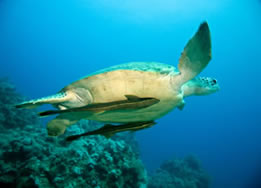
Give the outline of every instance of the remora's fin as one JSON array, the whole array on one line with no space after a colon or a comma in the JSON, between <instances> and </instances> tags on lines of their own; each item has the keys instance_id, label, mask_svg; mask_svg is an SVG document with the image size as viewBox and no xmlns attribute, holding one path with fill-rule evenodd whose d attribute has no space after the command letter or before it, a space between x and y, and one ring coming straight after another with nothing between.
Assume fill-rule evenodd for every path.
<instances>
[{"instance_id":1,"label":"remora's fin","mask_svg":"<svg viewBox=\"0 0 261 188\"><path fill-rule=\"evenodd\" d=\"M100 134L102 135L108 139L115 135L115 132L105 132ZM105 124L104 127L101 128L106 129L113 127L116 127L110 124Z\"/></svg>"},{"instance_id":2,"label":"remora's fin","mask_svg":"<svg viewBox=\"0 0 261 188\"><path fill-rule=\"evenodd\" d=\"M62 92L49 96L37 99L35 99L27 101L21 103L16 105L15 107L18 108L29 108L29 109L38 107L39 106L45 104L53 104L63 102L69 99L68 98L68 97L66 93Z\"/></svg>"},{"instance_id":3,"label":"remora's fin","mask_svg":"<svg viewBox=\"0 0 261 188\"><path fill-rule=\"evenodd\" d=\"M189 80L193 79L196 76L206 67L211 59L211 41L209 28L207 22L203 22L196 33L189 41L185 47L183 51L179 60L178 68L181 74L179 80L180 78L180 85L181 85Z\"/></svg>"},{"instance_id":4,"label":"remora's fin","mask_svg":"<svg viewBox=\"0 0 261 188\"><path fill-rule=\"evenodd\" d=\"M112 137L113 136L115 135L112 133L103 133L105 134L101 134L108 139Z\"/></svg>"},{"instance_id":5,"label":"remora's fin","mask_svg":"<svg viewBox=\"0 0 261 188\"><path fill-rule=\"evenodd\" d=\"M183 100L181 104L177 106L179 110L183 110L183 109L185 106L185 101Z\"/></svg>"},{"instance_id":6,"label":"remora's fin","mask_svg":"<svg viewBox=\"0 0 261 188\"><path fill-rule=\"evenodd\" d=\"M124 96L128 99L127 100L135 102L135 101L139 101L142 99L137 96L133 95L126 95Z\"/></svg>"}]
</instances>

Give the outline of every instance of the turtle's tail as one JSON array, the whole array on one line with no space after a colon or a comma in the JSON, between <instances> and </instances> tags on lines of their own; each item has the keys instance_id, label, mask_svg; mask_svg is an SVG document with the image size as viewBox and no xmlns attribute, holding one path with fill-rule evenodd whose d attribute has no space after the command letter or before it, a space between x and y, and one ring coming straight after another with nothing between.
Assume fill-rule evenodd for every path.
<instances>
[{"instance_id":1,"label":"turtle's tail","mask_svg":"<svg viewBox=\"0 0 261 188\"><path fill-rule=\"evenodd\" d=\"M59 92L59 93L45 97L37 99L35 99L27 101L21 103L16 105L15 107L18 108L25 108L30 109L35 108L41 105L46 104L53 104L63 102L65 99L67 94L64 92Z\"/></svg>"}]
</instances>

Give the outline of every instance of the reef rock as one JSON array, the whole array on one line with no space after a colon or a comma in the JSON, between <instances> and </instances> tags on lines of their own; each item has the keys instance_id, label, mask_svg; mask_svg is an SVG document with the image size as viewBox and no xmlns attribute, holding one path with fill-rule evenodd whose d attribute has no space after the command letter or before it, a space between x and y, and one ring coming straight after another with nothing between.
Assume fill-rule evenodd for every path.
<instances>
[{"instance_id":1,"label":"reef rock","mask_svg":"<svg viewBox=\"0 0 261 188\"><path fill-rule=\"evenodd\" d=\"M41 188L52 187L70 188L77 187L97 187L118 187L144 187L147 182L146 172L141 162L138 158L136 153L132 151L132 149L124 140L118 141L105 138L101 136L92 136L69 143L64 141L65 137L57 138L52 138L47 136L45 129L36 125L35 127L31 126L27 126L23 129L12 131L10 130L0 134L0 185L7 185L15 187L37 187ZM83 128L78 126L74 126L69 129L70 134L81 131Z\"/></svg>"},{"instance_id":2,"label":"reef rock","mask_svg":"<svg viewBox=\"0 0 261 188\"><path fill-rule=\"evenodd\" d=\"M146 171L138 157L136 143L132 135L129 135L127 140L118 140L127 136L118 135L109 140L102 136L89 136L69 143L65 141L65 137L69 135L82 133L95 128L100 125L87 121L80 121L77 126L73 126L69 128L64 136L57 138L48 137L45 127L41 126L36 120L35 112L15 110L12 105L20 101L21 97L15 92L15 88L5 80L1 79L0 82L0 180L0 187L33 187L46 188L50 187L59 188L72 188L76 187L93 188L120 188L118 187L135 188L146 187L147 181Z\"/></svg>"},{"instance_id":3,"label":"reef rock","mask_svg":"<svg viewBox=\"0 0 261 188\"><path fill-rule=\"evenodd\" d=\"M149 181L148 188L208 188L210 185L209 177L203 170L200 165L199 161L193 156L189 156L182 159L176 159L170 160L163 162L159 169L149 178Z\"/></svg>"},{"instance_id":4,"label":"reef rock","mask_svg":"<svg viewBox=\"0 0 261 188\"><path fill-rule=\"evenodd\" d=\"M25 125L38 123L36 112L32 110L17 109L15 108L15 104L19 103L25 100L25 98L18 94L14 85L9 82L7 78L0 78L0 131L11 128L11 129L20 127L24 127Z\"/></svg>"}]
</instances>

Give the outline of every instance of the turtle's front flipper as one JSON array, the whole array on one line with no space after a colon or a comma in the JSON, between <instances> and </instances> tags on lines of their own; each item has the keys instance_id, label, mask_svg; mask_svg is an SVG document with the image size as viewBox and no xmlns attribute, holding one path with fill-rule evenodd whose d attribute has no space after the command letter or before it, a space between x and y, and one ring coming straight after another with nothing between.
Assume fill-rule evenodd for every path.
<instances>
[{"instance_id":1,"label":"turtle's front flipper","mask_svg":"<svg viewBox=\"0 0 261 188\"><path fill-rule=\"evenodd\" d=\"M46 116L55 114L59 114L71 112L88 112L99 113L111 111L116 110L127 110L140 109L148 107L155 104L161 101L155 98L140 98L136 96L126 95L126 100L115 101L111 102L101 103L95 103L87 105L82 107L72 108L64 110L52 110L39 113L40 116Z\"/></svg>"},{"instance_id":2,"label":"turtle's front flipper","mask_svg":"<svg viewBox=\"0 0 261 188\"><path fill-rule=\"evenodd\" d=\"M207 22L203 22L200 26L198 30L194 36L189 41L185 47L179 60L179 62L178 67L181 74L179 78L180 80L180 86L187 81L192 79L196 76L206 67L209 62L211 58L211 44L210 33L209 28Z\"/></svg>"},{"instance_id":3,"label":"turtle's front flipper","mask_svg":"<svg viewBox=\"0 0 261 188\"><path fill-rule=\"evenodd\" d=\"M78 139L83 136L98 135L102 135L108 138L112 137L114 134L125 131L135 131L140 130L151 127L152 126L156 124L154 121L148 121L146 122L134 122L125 124L117 125L117 126L115 125L107 124L102 127L99 129L85 133L77 135L70 136L65 139L68 141L72 141Z\"/></svg>"}]
</instances>

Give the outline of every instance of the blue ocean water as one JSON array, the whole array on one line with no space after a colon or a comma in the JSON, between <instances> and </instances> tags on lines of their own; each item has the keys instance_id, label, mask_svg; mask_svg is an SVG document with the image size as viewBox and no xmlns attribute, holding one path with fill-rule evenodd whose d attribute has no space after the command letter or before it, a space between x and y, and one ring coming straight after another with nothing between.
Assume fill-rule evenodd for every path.
<instances>
[{"instance_id":1,"label":"blue ocean water","mask_svg":"<svg viewBox=\"0 0 261 188\"><path fill-rule=\"evenodd\" d=\"M200 23L206 20L210 26L212 41L212 60L200 76L208 76L217 78L221 88L219 92L208 96L187 98L185 107L183 111L175 110L157 121L157 125L150 129L138 132L137 136L140 146L143 161L147 169L152 170L156 169L162 161L175 156L185 156L189 154L195 154L202 162L203 166L212 177L212 188L241 188L257 183L261 167L261 143L260 96L261 86L260 81L261 45L261 2L257 0L243 1L228 0L200 1L187 0L183 1L169 0L158 1L154 0L111 1L103 0L66 0L60 1L42 0L38 1L28 0L0 0L0 75L9 77L17 87L19 92L30 98L36 98L55 93L61 88L75 80L95 71L110 66L131 61L156 61L176 65L185 44L196 31Z\"/></svg>"}]
</instances>

